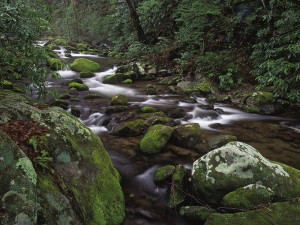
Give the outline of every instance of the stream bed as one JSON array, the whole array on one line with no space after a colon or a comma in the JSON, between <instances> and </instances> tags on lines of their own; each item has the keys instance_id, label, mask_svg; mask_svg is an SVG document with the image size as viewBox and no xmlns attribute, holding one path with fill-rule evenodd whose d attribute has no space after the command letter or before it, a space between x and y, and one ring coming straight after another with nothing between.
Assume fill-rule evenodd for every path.
<instances>
[{"instance_id":1,"label":"stream bed","mask_svg":"<svg viewBox=\"0 0 300 225\"><path fill-rule=\"evenodd\" d=\"M129 111L145 106L152 106L164 112L180 107L186 111L186 116L180 119L180 123L200 123L203 138L207 140L215 135L228 134L236 136L238 140L251 145L260 151L262 155L271 160L278 161L294 167L300 170L300 118L286 118L278 116L269 116L247 113L229 104L214 104L214 109L207 108L209 104L204 97L196 97L197 103L192 104L179 102L182 96L166 93L155 95L146 95L145 89L147 84L157 84L153 81L138 81L131 84L111 85L102 83L103 78L114 73L117 65L122 61L117 59L77 53L72 53L72 58L68 58L63 55L65 50L62 46L61 49L56 51L61 59L66 63L70 63L77 58L86 58L98 62L101 66L101 72L95 73L95 77L82 79L89 88L89 91L79 92L78 96L79 102L69 102L69 108L72 104L81 110L80 120L99 135L114 165L122 176L122 185L126 202L126 218L123 225L138 224L142 225L153 224L193 224L179 216L179 209L168 209L168 186L157 187L153 181L153 174L158 167L169 164L181 164L190 170L194 161L203 155L192 151L181 152L167 151L151 156L142 153L139 149L139 143L142 137L120 137L110 135L106 128L101 125L106 116L104 112L114 94L120 93L128 96L129 102ZM58 71L62 79L49 81L48 85L49 89L57 89L60 94L68 92L68 88L62 84L70 79L79 78L79 73L67 69ZM102 99L83 99L83 95L88 93L96 93L102 95ZM223 113L216 113L215 108L222 109Z\"/></svg>"}]
</instances>

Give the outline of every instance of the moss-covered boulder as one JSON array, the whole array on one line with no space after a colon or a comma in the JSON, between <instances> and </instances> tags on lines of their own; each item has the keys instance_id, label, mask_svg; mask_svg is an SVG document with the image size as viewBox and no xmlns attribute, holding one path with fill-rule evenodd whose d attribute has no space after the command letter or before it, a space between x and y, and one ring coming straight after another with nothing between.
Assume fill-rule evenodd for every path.
<instances>
[{"instance_id":1,"label":"moss-covered boulder","mask_svg":"<svg viewBox=\"0 0 300 225\"><path fill-rule=\"evenodd\" d=\"M187 171L185 167L181 165L177 165L179 166L176 166L175 171L173 174L172 179L172 184L169 197L170 197L169 202L169 206L172 208L174 208L180 204L185 200L186 193L183 191L184 181L185 178L187 174Z\"/></svg>"},{"instance_id":2,"label":"moss-covered boulder","mask_svg":"<svg viewBox=\"0 0 300 225\"><path fill-rule=\"evenodd\" d=\"M167 112L168 117L173 118L181 118L185 116L185 110L182 108L174 108L176 109Z\"/></svg>"},{"instance_id":3,"label":"moss-covered boulder","mask_svg":"<svg viewBox=\"0 0 300 225\"><path fill-rule=\"evenodd\" d=\"M70 67L73 71L82 72L88 71L91 72L95 72L100 70L100 65L97 63L88 59L82 58L78 58L72 63Z\"/></svg>"},{"instance_id":4,"label":"moss-covered boulder","mask_svg":"<svg viewBox=\"0 0 300 225\"><path fill-rule=\"evenodd\" d=\"M152 154L159 153L167 143L171 136L173 131L173 128L168 126L160 125L156 125L152 127L151 127L143 138L140 143L140 147L141 151Z\"/></svg>"},{"instance_id":5,"label":"moss-covered boulder","mask_svg":"<svg viewBox=\"0 0 300 225\"><path fill-rule=\"evenodd\" d=\"M118 105L126 105L128 101L128 100L127 96L122 94L116 94L112 97L111 101L111 105L113 106Z\"/></svg>"},{"instance_id":6,"label":"moss-covered boulder","mask_svg":"<svg viewBox=\"0 0 300 225\"><path fill-rule=\"evenodd\" d=\"M154 181L157 185L158 184L162 182L165 181L170 178L171 178L171 177L175 171L175 166L171 165L167 165L162 167L161 167L156 170L154 176Z\"/></svg>"},{"instance_id":7,"label":"moss-covered boulder","mask_svg":"<svg viewBox=\"0 0 300 225\"><path fill-rule=\"evenodd\" d=\"M156 95L157 93L157 88L155 86L148 84L146 88L146 94L149 95Z\"/></svg>"},{"instance_id":8,"label":"moss-covered boulder","mask_svg":"<svg viewBox=\"0 0 300 225\"><path fill-rule=\"evenodd\" d=\"M261 185L255 184L251 184L244 187L236 189L235 191L231 192L224 196L222 203L222 205L226 207L239 209L250 210L259 205L268 204L266 203L272 202L274 194L272 190L271 189Z\"/></svg>"},{"instance_id":9,"label":"moss-covered boulder","mask_svg":"<svg viewBox=\"0 0 300 225\"><path fill-rule=\"evenodd\" d=\"M206 198L206 200L212 204L219 204L225 195L239 188L244 187L250 184L259 184L271 189L274 193L274 200L277 201L288 200L294 197L300 196L300 171L291 167L285 165L272 162L263 157L258 151L249 145L241 142L231 142L220 148L214 150L208 153L194 162L192 171L193 179L193 184L197 192Z\"/></svg>"},{"instance_id":10,"label":"moss-covered boulder","mask_svg":"<svg viewBox=\"0 0 300 225\"><path fill-rule=\"evenodd\" d=\"M80 73L80 78L89 78L94 77L94 72L88 71L84 71Z\"/></svg>"},{"instance_id":11,"label":"moss-covered boulder","mask_svg":"<svg viewBox=\"0 0 300 225\"><path fill-rule=\"evenodd\" d=\"M47 224L51 225L60 224L120 224L124 217L124 200L121 188L119 183L120 177L113 165L99 137L73 116L60 108L56 107L37 107L40 103L22 95L7 91L0 91L0 124L12 123L16 120L25 122L32 121L45 130L43 134L36 136L37 144L37 149L47 151L49 156L54 160L50 170L40 168L38 162L35 167L9 138L1 135L0 144L0 175L1 179L0 190L1 207L5 207L4 215L0 219L9 219L3 224ZM22 210L16 210L21 206Z\"/></svg>"},{"instance_id":12,"label":"moss-covered boulder","mask_svg":"<svg viewBox=\"0 0 300 225\"><path fill-rule=\"evenodd\" d=\"M165 114L162 112L155 112L151 113L143 113L138 116L142 119L147 119L151 117L165 117Z\"/></svg>"},{"instance_id":13,"label":"moss-covered boulder","mask_svg":"<svg viewBox=\"0 0 300 225\"><path fill-rule=\"evenodd\" d=\"M70 88L76 88L77 91L85 91L89 90L89 87L86 85L74 82L71 83L67 86Z\"/></svg>"},{"instance_id":14,"label":"moss-covered boulder","mask_svg":"<svg viewBox=\"0 0 300 225\"><path fill-rule=\"evenodd\" d=\"M208 217L210 214L215 212L216 211L212 209L207 207L201 206L184 206L180 208L180 215L189 219L192 220L198 221L205 222Z\"/></svg>"},{"instance_id":15,"label":"moss-covered boulder","mask_svg":"<svg viewBox=\"0 0 300 225\"><path fill-rule=\"evenodd\" d=\"M290 225L299 224L300 218L300 198L297 198L290 201L284 202L278 202L274 203L267 207L254 210L246 212L234 213L235 214L212 213L208 218L205 223L205 225L217 225L224 224L225 220L227 224L234 225L255 225L253 224L261 225L259 224L268 225Z\"/></svg>"},{"instance_id":16,"label":"moss-covered boulder","mask_svg":"<svg viewBox=\"0 0 300 225\"><path fill-rule=\"evenodd\" d=\"M64 85L67 86L72 83L74 82L77 83L83 84L83 80L79 78L74 78L76 79L72 79L65 82Z\"/></svg>"},{"instance_id":17,"label":"moss-covered boulder","mask_svg":"<svg viewBox=\"0 0 300 225\"><path fill-rule=\"evenodd\" d=\"M113 128L111 132L113 135L130 137L137 136L141 135L146 128L142 119L138 119L129 122L125 122L125 123Z\"/></svg>"},{"instance_id":18,"label":"moss-covered boulder","mask_svg":"<svg viewBox=\"0 0 300 225\"><path fill-rule=\"evenodd\" d=\"M244 110L252 113L267 114L272 114L278 112L279 108L278 105L274 104L274 95L270 92L254 92L250 94L249 94L246 96L244 101L245 105L243 108Z\"/></svg>"},{"instance_id":19,"label":"moss-covered boulder","mask_svg":"<svg viewBox=\"0 0 300 225\"><path fill-rule=\"evenodd\" d=\"M66 99L70 99L71 97L71 95L67 93L68 94L62 94L58 97L61 99L65 99L64 100Z\"/></svg>"},{"instance_id":20,"label":"moss-covered boulder","mask_svg":"<svg viewBox=\"0 0 300 225\"><path fill-rule=\"evenodd\" d=\"M132 79L127 79L121 82L123 84L132 84L133 80L132 82Z\"/></svg>"},{"instance_id":21,"label":"moss-covered boulder","mask_svg":"<svg viewBox=\"0 0 300 225\"><path fill-rule=\"evenodd\" d=\"M177 86L178 87L184 92L187 93L196 92L205 94L210 92L211 91L210 88L211 84L209 82L205 82L201 83L185 81L182 81L178 83Z\"/></svg>"},{"instance_id":22,"label":"moss-covered boulder","mask_svg":"<svg viewBox=\"0 0 300 225\"><path fill-rule=\"evenodd\" d=\"M24 153L8 135L0 129L0 177L1 181L0 186L0 201L1 211L0 224L37 224L37 217L36 213L37 209L36 201L37 195L37 174L32 163ZM3 116L3 111L1 111L0 116Z\"/></svg>"},{"instance_id":23,"label":"moss-covered boulder","mask_svg":"<svg viewBox=\"0 0 300 225\"><path fill-rule=\"evenodd\" d=\"M48 58L47 61L48 66L53 70L61 70L63 68L63 64L60 59L54 58Z\"/></svg>"},{"instance_id":24,"label":"moss-covered boulder","mask_svg":"<svg viewBox=\"0 0 300 225\"><path fill-rule=\"evenodd\" d=\"M237 137L232 135L218 135L213 137L208 140L208 145L212 148L218 148L228 143L233 141L237 141Z\"/></svg>"},{"instance_id":25,"label":"moss-covered boulder","mask_svg":"<svg viewBox=\"0 0 300 225\"><path fill-rule=\"evenodd\" d=\"M156 109L156 108L148 106L145 106L141 108L141 112L146 113L151 113L159 111Z\"/></svg>"},{"instance_id":26,"label":"moss-covered boulder","mask_svg":"<svg viewBox=\"0 0 300 225\"><path fill-rule=\"evenodd\" d=\"M175 127L171 140L172 143L178 146L186 148L191 148L193 149L198 147L195 147L199 144L201 144L203 139L202 138L201 134L200 125L197 123L190 123L188 124L183 124L176 127Z\"/></svg>"},{"instance_id":27,"label":"moss-covered boulder","mask_svg":"<svg viewBox=\"0 0 300 225\"><path fill-rule=\"evenodd\" d=\"M56 50L60 50L60 47L56 45L52 44L48 44L47 46L48 50L52 50L50 51Z\"/></svg>"}]
</instances>

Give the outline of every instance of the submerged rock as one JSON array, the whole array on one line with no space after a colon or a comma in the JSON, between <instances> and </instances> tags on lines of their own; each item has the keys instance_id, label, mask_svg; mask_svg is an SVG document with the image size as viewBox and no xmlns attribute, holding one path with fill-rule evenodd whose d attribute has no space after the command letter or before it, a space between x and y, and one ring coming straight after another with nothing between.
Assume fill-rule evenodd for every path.
<instances>
[{"instance_id":1,"label":"submerged rock","mask_svg":"<svg viewBox=\"0 0 300 225\"><path fill-rule=\"evenodd\" d=\"M143 138L140 143L140 149L144 152L152 154L157 153L159 153L167 143L171 136L173 131L173 128L168 126L160 125L156 125L152 127L151 127L144 137Z\"/></svg>"},{"instance_id":2,"label":"submerged rock","mask_svg":"<svg viewBox=\"0 0 300 225\"><path fill-rule=\"evenodd\" d=\"M154 181L157 185L158 184L170 178L173 174L175 170L175 166L171 165L166 165L168 166L164 166L157 169L154 175Z\"/></svg>"},{"instance_id":3,"label":"submerged rock","mask_svg":"<svg viewBox=\"0 0 300 225\"><path fill-rule=\"evenodd\" d=\"M213 137L208 140L208 145L212 148L218 148L228 143L233 141L237 141L237 137L232 135L218 135Z\"/></svg>"},{"instance_id":4,"label":"submerged rock","mask_svg":"<svg viewBox=\"0 0 300 225\"><path fill-rule=\"evenodd\" d=\"M70 68L75 71L79 72L83 72L87 71L91 72L95 72L100 70L100 65L97 63L88 59L82 58L78 58L71 64Z\"/></svg>"},{"instance_id":5,"label":"submerged rock","mask_svg":"<svg viewBox=\"0 0 300 225\"><path fill-rule=\"evenodd\" d=\"M37 141L37 149L46 151L49 157L54 160L50 170L40 165L37 158L34 168L30 161L8 136L0 132L0 176L1 180L0 191L1 206L6 209L0 220L7 224L47 224L51 225L60 224L120 224L125 215L123 194L119 183L120 177L113 165L99 137L73 116L58 107L39 108L39 103L22 95L7 91L0 91L0 124L16 121L31 121L47 130L42 134L34 137Z\"/></svg>"},{"instance_id":6,"label":"submerged rock","mask_svg":"<svg viewBox=\"0 0 300 225\"><path fill-rule=\"evenodd\" d=\"M249 145L241 142L231 142L220 148L214 150L208 153L193 163L193 168L192 172L193 178L193 184L197 192L202 195L205 196L206 200L212 204L216 204L220 203L225 195L239 188L244 187L250 184L256 184L264 186L271 189L274 193L274 200L277 201L288 200L294 197L300 196L300 171L288 166L270 161L265 158L255 149Z\"/></svg>"}]
</instances>

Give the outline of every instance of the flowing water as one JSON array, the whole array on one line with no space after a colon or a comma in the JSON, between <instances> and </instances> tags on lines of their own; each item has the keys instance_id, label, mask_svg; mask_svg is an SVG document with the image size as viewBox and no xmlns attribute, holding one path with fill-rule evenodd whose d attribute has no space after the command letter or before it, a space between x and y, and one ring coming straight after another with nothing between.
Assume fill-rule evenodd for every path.
<instances>
[{"instance_id":1,"label":"flowing water","mask_svg":"<svg viewBox=\"0 0 300 225\"><path fill-rule=\"evenodd\" d=\"M85 84L91 88L86 92L80 92L78 97L80 101L71 103L80 109L81 113L80 120L101 137L104 145L110 156L113 163L122 176L122 185L126 201L127 216L123 224L191 224L191 222L183 220L178 214L179 209L172 210L168 208L168 186L157 187L153 181L153 174L158 167L168 164L182 164L190 170L194 160L202 155L195 152L178 152L168 151L152 156L144 155L139 149L139 143L142 137L118 137L110 135L102 123L106 116L103 111L110 103L110 99L114 94L119 93L127 95L129 99L129 110L144 106L153 106L164 112L180 107L185 109L187 113L185 117L181 119L181 123L199 123L202 130L202 134L205 139L221 134L229 134L237 136L238 140L249 144L256 148L268 159L284 163L300 169L300 118L287 118L246 113L228 104L215 104L213 110L209 108L205 98L196 97L197 103L191 104L179 102L181 96L168 94L149 96L145 95L145 88L148 83L155 84L151 82L139 81L132 84L116 85L103 84L102 81L105 76L115 73L116 66L120 61L115 59L72 52L72 58L67 58L64 54L65 50L62 46L57 52L59 56L64 62L69 63L80 56L98 62L102 67L102 71L95 74L95 77L83 79ZM68 91L66 87L62 85L65 81L79 77L79 73L71 71L67 68L58 72L62 78L58 80L49 80L48 88L56 88L61 94ZM104 97L96 100L85 100L81 97L87 93L97 93ZM223 113L216 113L218 108Z\"/></svg>"}]
</instances>

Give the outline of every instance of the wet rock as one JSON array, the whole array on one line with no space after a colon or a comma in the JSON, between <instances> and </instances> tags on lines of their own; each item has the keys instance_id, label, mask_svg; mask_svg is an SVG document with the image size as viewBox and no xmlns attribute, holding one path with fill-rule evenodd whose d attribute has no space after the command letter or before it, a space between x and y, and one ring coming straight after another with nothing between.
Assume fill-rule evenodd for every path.
<instances>
[{"instance_id":1,"label":"wet rock","mask_svg":"<svg viewBox=\"0 0 300 225\"><path fill-rule=\"evenodd\" d=\"M62 96L61 94L59 98L62 99L70 99L71 97L71 95L69 94L62 94Z\"/></svg>"},{"instance_id":2,"label":"wet rock","mask_svg":"<svg viewBox=\"0 0 300 225\"><path fill-rule=\"evenodd\" d=\"M54 58L48 58L47 61L48 66L53 70L61 70L63 68L63 64L60 59Z\"/></svg>"},{"instance_id":3,"label":"wet rock","mask_svg":"<svg viewBox=\"0 0 300 225\"><path fill-rule=\"evenodd\" d=\"M154 181L157 185L158 184L169 179L170 179L173 174L175 170L175 166L171 165L166 165L168 166L164 166L157 169L154 175Z\"/></svg>"},{"instance_id":4,"label":"wet rock","mask_svg":"<svg viewBox=\"0 0 300 225\"><path fill-rule=\"evenodd\" d=\"M186 194L183 190L184 183L184 179L187 174L187 170L182 165L178 165L177 167L176 165L175 171L172 177L172 183L170 193L169 207L173 208L177 206L182 203L185 199Z\"/></svg>"},{"instance_id":5,"label":"wet rock","mask_svg":"<svg viewBox=\"0 0 300 225\"><path fill-rule=\"evenodd\" d=\"M163 150L164 146L166 145L172 134L173 130L173 128L168 126L160 125L156 125L152 127L151 127L143 138L140 143L140 147L141 151L152 154L158 153Z\"/></svg>"},{"instance_id":6,"label":"wet rock","mask_svg":"<svg viewBox=\"0 0 300 225\"><path fill-rule=\"evenodd\" d=\"M221 115L222 114L224 114L224 110L220 108L216 108L214 109L215 111L216 112Z\"/></svg>"},{"instance_id":7,"label":"wet rock","mask_svg":"<svg viewBox=\"0 0 300 225\"><path fill-rule=\"evenodd\" d=\"M90 71L85 71L80 73L80 78L89 78L94 77L94 73Z\"/></svg>"},{"instance_id":8,"label":"wet rock","mask_svg":"<svg viewBox=\"0 0 300 225\"><path fill-rule=\"evenodd\" d=\"M197 103L197 100L193 98L184 98L179 100L180 102L191 103Z\"/></svg>"},{"instance_id":9,"label":"wet rock","mask_svg":"<svg viewBox=\"0 0 300 225\"><path fill-rule=\"evenodd\" d=\"M148 106L145 106L141 108L141 111L144 113L151 113L159 111L156 109L156 108Z\"/></svg>"},{"instance_id":10,"label":"wet rock","mask_svg":"<svg viewBox=\"0 0 300 225\"><path fill-rule=\"evenodd\" d=\"M191 220L195 220L203 222L205 222L208 217L210 214L215 212L216 211L212 209L207 207L199 206L184 206L180 208L180 215L187 218Z\"/></svg>"},{"instance_id":11,"label":"wet rock","mask_svg":"<svg viewBox=\"0 0 300 225\"><path fill-rule=\"evenodd\" d=\"M187 93L196 92L205 93L209 93L210 91L210 84L207 82L201 83L185 81L182 81L177 84L177 87L181 88L183 92Z\"/></svg>"},{"instance_id":12,"label":"wet rock","mask_svg":"<svg viewBox=\"0 0 300 225\"><path fill-rule=\"evenodd\" d=\"M174 108L176 109L167 112L168 117L173 118L181 118L185 116L185 110L182 108Z\"/></svg>"},{"instance_id":13,"label":"wet rock","mask_svg":"<svg viewBox=\"0 0 300 225\"><path fill-rule=\"evenodd\" d=\"M232 135L218 135L213 137L208 140L208 145L212 148L218 148L228 143L233 141L237 141L237 137Z\"/></svg>"},{"instance_id":14,"label":"wet rock","mask_svg":"<svg viewBox=\"0 0 300 225\"><path fill-rule=\"evenodd\" d=\"M66 101L62 100L57 100L50 103L51 106L56 106L61 108L65 110L69 109L68 108L68 103Z\"/></svg>"},{"instance_id":15,"label":"wet rock","mask_svg":"<svg viewBox=\"0 0 300 225\"><path fill-rule=\"evenodd\" d=\"M163 78L162 80L158 82L158 84L163 85L176 85L181 78L180 76L176 75L172 76L171 76Z\"/></svg>"},{"instance_id":16,"label":"wet rock","mask_svg":"<svg viewBox=\"0 0 300 225\"><path fill-rule=\"evenodd\" d=\"M250 210L259 205L265 204L271 202L273 199L274 192L271 189L261 185L255 184L251 184L244 187L238 189L225 195L222 202L222 205L226 207L241 209L246 209Z\"/></svg>"},{"instance_id":17,"label":"wet rock","mask_svg":"<svg viewBox=\"0 0 300 225\"><path fill-rule=\"evenodd\" d=\"M79 93L77 89L73 87L74 88L70 88L69 91L69 93L72 95L78 95Z\"/></svg>"},{"instance_id":18,"label":"wet rock","mask_svg":"<svg viewBox=\"0 0 300 225\"><path fill-rule=\"evenodd\" d=\"M148 84L146 88L146 94L149 95L156 95L157 94L157 90L155 86Z\"/></svg>"},{"instance_id":19,"label":"wet rock","mask_svg":"<svg viewBox=\"0 0 300 225\"><path fill-rule=\"evenodd\" d=\"M300 195L300 171L288 166L267 160L255 149L249 145L241 142L231 142L220 148L213 150L194 162L192 176L193 174L193 184L197 192L206 198L206 201L212 204L216 204L220 203L225 195L241 187L244 187L250 184L259 184L271 189L274 193L274 200L287 200Z\"/></svg>"},{"instance_id":20,"label":"wet rock","mask_svg":"<svg viewBox=\"0 0 300 225\"><path fill-rule=\"evenodd\" d=\"M80 117L81 113L79 109L77 107L73 106L71 106L71 114L75 116L76 117Z\"/></svg>"},{"instance_id":21,"label":"wet rock","mask_svg":"<svg viewBox=\"0 0 300 225\"><path fill-rule=\"evenodd\" d=\"M146 128L144 124L144 120L140 119L139 119L128 122L124 122L126 123L117 126L112 129L111 134L118 136L131 137L138 136L142 134Z\"/></svg>"},{"instance_id":22,"label":"wet rock","mask_svg":"<svg viewBox=\"0 0 300 225\"><path fill-rule=\"evenodd\" d=\"M71 53L69 52L65 52L65 57L72 57Z\"/></svg>"},{"instance_id":23,"label":"wet rock","mask_svg":"<svg viewBox=\"0 0 300 225\"><path fill-rule=\"evenodd\" d=\"M270 92L254 92L250 94L249 94L246 96L244 101L246 105L243 108L244 110L252 113L267 114L273 114L279 111L280 109L278 105L274 104L274 95Z\"/></svg>"},{"instance_id":24,"label":"wet rock","mask_svg":"<svg viewBox=\"0 0 300 225\"><path fill-rule=\"evenodd\" d=\"M88 59L82 58L78 58L72 63L70 67L73 71L82 72L86 71L95 72L100 70L100 65L97 63Z\"/></svg>"},{"instance_id":25,"label":"wet rock","mask_svg":"<svg viewBox=\"0 0 300 225\"><path fill-rule=\"evenodd\" d=\"M199 105L199 109L200 108L208 110L214 110L214 105L212 104L202 104L204 105Z\"/></svg>"},{"instance_id":26,"label":"wet rock","mask_svg":"<svg viewBox=\"0 0 300 225\"><path fill-rule=\"evenodd\" d=\"M126 75L122 73L117 73L107 76L103 79L103 83L106 84L114 84L121 83L121 82L132 78L131 77L130 75Z\"/></svg>"},{"instance_id":27,"label":"wet rock","mask_svg":"<svg viewBox=\"0 0 300 225\"><path fill-rule=\"evenodd\" d=\"M179 125L180 123L180 121L175 120L171 118L165 117L160 117L154 116L149 118L145 121L145 125L150 126L158 124L160 124L173 127Z\"/></svg>"},{"instance_id":28,"label":"wet rock","mask_svg":"<svg viewBox=\"0 0 300 225\"><path fill-rule=\"evenodd\" d=\"M300 207L300 198L297 198L290 201L284 202L276 202L265 208L262 208L245 212L230 214L212 213L208 218L205 223L205 225L215 225L224 224L224 220L228 224L233 225L237 225L244 224L242 225L264 224L269 225L276 224L280 225L293 224L298 224L300 219L300 213L299 215Z\"/></svg>"},{"instance_id":29,"label":"wet rock","mask_svg":"<svg viewBox=\"0 0 300 225\"><path fill-rule=\"evenodd\" d=\"M83 98L86 99L98 99L104 97L99 94L86 94L86 96L85 94Z\"/></svg>"},{"instance_id":30,"label":"wet rock","mask_svg":"<svg viewBox=\"0 0 300 225\"><path fill-rule=\"evenodd\" d=\"M120 94L115 94L112 98L111 102L111 106L120 105L126 105L128 101L128 99L126 95Z\"/></svg>"},{"instance_id":31,"label":"wet rock","mask_svg":"<svg viewBox=\"0 0 300 225\"><path fill-rule=\"evenodd\" d=\"M151 113L143 113L138 116L142 119L147 119L151 117L165 117L165 114L162 112L155 112Z\"/></svg>"},{"instance_id":32,"label":"wet rock","mask_svg":"<svg viewBox=\"0 0 300 225\"><path fill-rule=\"evenodd\" d=\"M37 217L40 224L61 224L65 222L72 224L120 224L125 216L124 197L119 183L120 177L113 165L99 137L73 116L58 107L51 107L40 109L36 107L39 103L22 95L6 91L0 91L0 124L17 120L31 121L48 130L37 136L37 147L46 151L53 160L51 170L42 169L37 157L36 166L40 169L35 169L31 163L21 151L16 152L17 148L11 140L4 139L0 134L0 194L1 207L7 207L1 219L5 219L4 224L37 224ZM21 212L17 207L22 207Z\"/></svg>"},{"instance_id":33,"label":"wet rock","mask_svg":"<svg viewBox=\"0 0 300 225\"><path fill-rule=\"evenodd\" d=\"M105 110L105 114L109 114L114 113L126 111L128 110L128 107L126 106L121 105L117 105L115 106L108 106Z\"/></svg>"},{"instance_id":34,"label":"wet rock","mask_svg":"<svg viewBox=\"0 0 300 225\"><path fill-rule=\"evenodd\" d=\"M200 126L198 123L188 123L190 124L185 124L175 127L171 140L172 143L179 146L187 148L195 148L196 145L203 142L202 141Z\"/></svg>"},{"instance_id":35,"label":"wet rock","mask_svg":"<svg viewBox=\"0 0 300 225\"><path fill-rule=\"evenodd\" d=\"M89 90L89 87L86 85L74 82L71 83L67 86L70 88L74 88L78 90L76 91L85 91Z\"/></svg>"}]
</instances>

